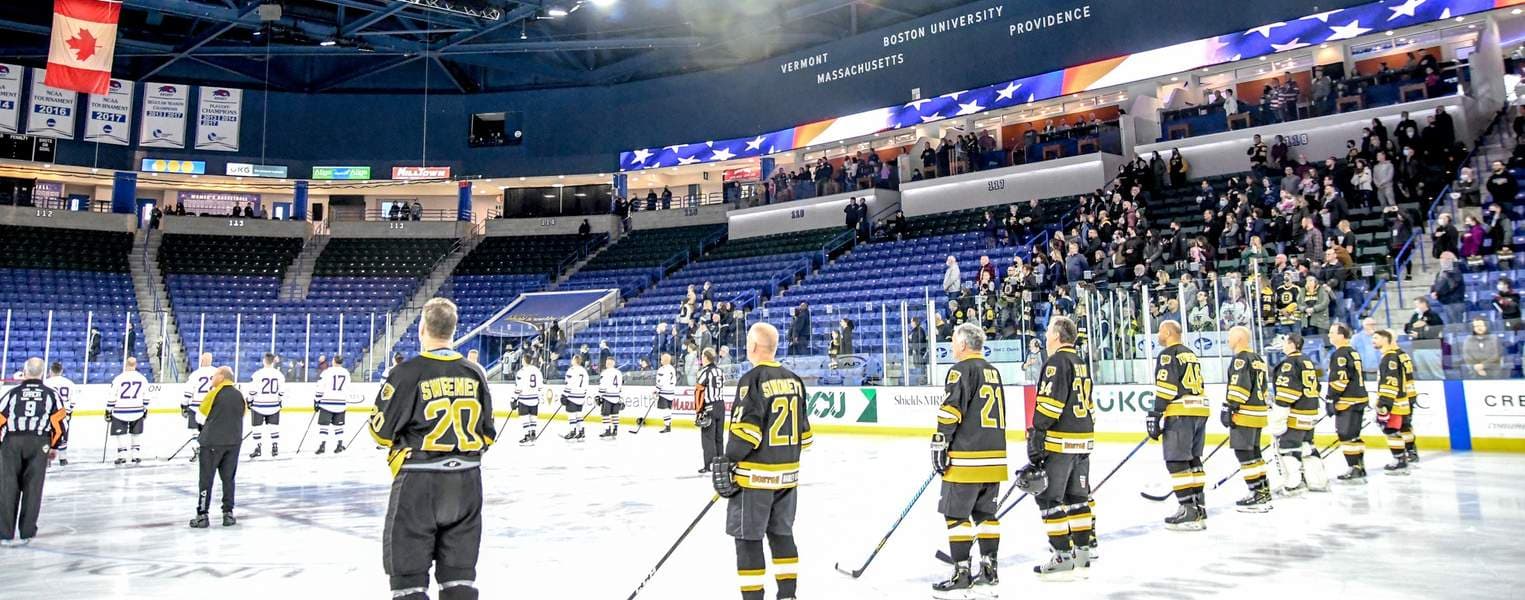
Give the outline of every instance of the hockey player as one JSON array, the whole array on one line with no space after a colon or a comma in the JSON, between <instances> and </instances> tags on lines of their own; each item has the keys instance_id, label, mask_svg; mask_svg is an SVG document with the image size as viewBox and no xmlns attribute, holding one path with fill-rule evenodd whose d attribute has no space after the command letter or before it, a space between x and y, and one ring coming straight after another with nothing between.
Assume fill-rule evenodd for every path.
<instances>
[{"instance_id":1,"label":"hockey player","mask_svg":"<svg viewBox=\"0 0 1525 600\"><path fill-rule=\"evenodd\" d=\"M965 322L954 329L952 340L956 363L946 375L944 400L939 411L931 446L933 468L943 479L938 510L944 517L955 570L949 579L932 585L935 598L964 598L978 587L998 586L997 561L999 533L996 515L1001 482L1006 480L1006 408L999 372L984 359L985 332L979 327ZM972 572L972 548L977 538L981 557L978 573Z\"/></svg>"},{"instance_id":2,"label":"hockey player","mask_svg":"<svg viewBox=\"0 0 1525 600\"><path fill-rule=\"evenodd\" d=\"M1276 290L1276 298L1278 331L1286 333L1300 333L1304 322L1301 306L1302 288L1298 285L1295 273L1286 273L1282 283Z\"/></svg>"},{"instance_id":3,"label":"hockey player","mask_svg":"<svg viewBox=\"0 0 1525 600\"><path fill-rule=\"evenodd\" d=\"M600 373L600 379L599 394L605 431L600 435L600 439L611 440L616 439L619 429L619 416L623 407L622 396L623 373L615 366L615 360L613 356L608 356L603 359L603 367Z\"/></svg>"},{"instance_id":4,"label":"hockey player","mask_svg":"<svg viewBox=\"0 0 1525 600\"><path fill-rule=\"evenodd\" d=\"M1159 327L1158 340L1163 350L1157 359L1154 404L1146 419L1146 430L1152 439L1163 439L1164 458L1172 479L1172 487L1180 505L1178 512L1164 520L1168 529L1197 531L1205 529L1205 472L1202 461L1206 426L1210 411L1205 395L1200 363L1196 355L1181 342L1181 325L1175 320L1164 320Z\"/></svg>"},{"instance_id":5,"label":"hockey player","mask_svg":"<svg viewBox=\"0 0 1525 600\"><path fill-rule=\"evenodd\" d=\"M565 385L562 391L562 404L568 415L569 429L563 439L581 441L585 439L585 432L583 423L586 416L585 409L589 380L589 376L583 365L584 356L574 353L569 362L569 367L565 375Z\"/></svg>"},{"instance_id":6,"label":"hockey player","mask_svg":"<svg viewBox=\"0 0 1525 600\"><path fill-rule=\"evenodd\" d=\"M110 396L107 401L107 419L110 425L110 435L116 439L117 457L113 464L120 465L128 462L128 442L129 435L131 448L130 459L133 464L140 464L140 438L143 432L146 413L148 403L147 390L148 383L145 377L137 371L137 359L130 356L125 359L123 372L113 379Z\"/></svg>"},{"instance_id":7,"label":"hockey player","mask_svg":"<svg viewBox=\"0 0 1525 600\"><path fill-rule=\"evenodd\" d=\"M1250 331L1247 327L1235 326L1228 333L1228 343L1234 354L1227 376L1226 402L1220 416L1223 425L1230 430L1230 446L1236 454L1249 495L1235 503L1241 512L1265 512L1271 510L1271 494L1264 461L1259 447L1262 428L1266 427L1268 418L1267 395L1268 391L1267 368L1263 359L1251 350Z\"/></svg>"},{"instance_id":8,"label":"hockey player","mask_svg":"<svg viewBox=\"0 0 1525 600\"><path fill-rule=\"evenodd\" d=\"M1398 355L1400 364L1403 370L1405 387L1410 413L1403 417L1399 432L1406 448L1406 461L1410 468L1414 468L1419 459L1415 435L1412 429L1413 416L1412 411L1417 408L1418 398L1414 375L1415 371L1412 357L1398 347L1394 338L1393 347L1398 348ZM1389 337L1393 337L1389 331Z\"/></svg>"},{"instance_id":9,"label":"hockey player","mask_svg":"<svg viewBox=\"0 0 1525 600\"><path fill-rule=\"evenodd\" d=\"M1408 451L1404 435L1408 429L1412 416L1412 405L1409 392L1413 387L1409 374L1404 365L1407 356L1396 343L1393 334L1385 329L1373 333L1373 340L1382 354L1378 376L1377 422L1386 436L1389 449L1395 461L1385 466L1384 471L1390 475L1408 475Z\"/></svg>"},{"instance_id":10,"label":"hockey player","mask_svg":"<svg viewBox=\"0 0 1525 600\"><path fill-rule=\"evenodd\" d=\"M716 365L716 354L714 348L706 348L701 352L702 368L697 376L694 397L696 415L695 421L700 433L703 464L698 473L709 473L711 464L723 449L727 413L724 400L724 376Z\"/></svg>"},{"instance_id":11,"label":"hockey player","mask_svg":"<svg viewBox=\"0 0 1525 600\"><path fill-rule=\"evenodd\" d=\"M1331 352L1327 368L1328 380L1325 404L1326 415L1336 418L1336 429L1349 470L1336 478L1343 482L1355 484L1364 483L1366 475L1364 464L1365 445L1361 437L1365 409L1369 400L1364 384L1364 374L1360 356L1349 344L1350 329L1344 323L1335 323L1330 329L1328 338L1335 349Z\"/></svg>"},{"instance_id":12,"label":"hockey player","mask_svg":"<svg viewBox=\"0 0 1525 600\"><path fill-rule=\"evenodd\" d=\"M712 480L719 495L728 498L726 533L734 538L742 600L763 600L766 571L763 540L766 536L771 553L779 600L795 600L800 559L792 530L797 510L799 468L802 451L811 445L813 437L804 404L808 396L802 379L775 361L778 341L778 330L766 323L752 324L747 337L747 357L755 367L740 379L724 455L712 465Z\"/></svg>"},{"instance_id":13,"label":"hockey player","mask_svg":"<svg viewBox=\"0 0 1525 600\"><path fill-rule=\"evenodd\" d=\"M284 376L277 367L278 358L273 353L266 353L263 358L264 367L256 371L251 378L251 392L248 396L251 410L250 417L253 441L255 446L249 458L253 459L262 455L262 432L267 433L270 440L271 457L278 457L280 413L283 404L285 380Z\"/></svg>"},{"instance_id":14,"label":"hockey player","mask_svg":"<svg viewBox=\"0 0 1525 600\"><path fill-rule=\"evenodd\" d=\"M677 395L677 373L672 364L672 356L667 353L663 353L660 358L661 365L656 372L657 411L665 426L659 433L667 433L671 431L672 413L672 405Z\"/></svg>"},{"instance_id":15,"label":"hockey player","mask_svg":"<svg viewBox=\"0 0 1525 600\"><path fill-rule=\"evenodd\" d=\"M1090 566L1095 544L1089 475L1089 456L1094 446L1094 404L1091 396L1092 384L1088 367L1075 349L1079 329L1070 319L1061 316L1051 319L1046 334L1047 347L1055 349L1043 366L1027 442L1027 455L1032 468L1042 468L1046 475L1047 487L1034 497L1044 523L1052 555L1048 562L1033 568L1041 579L1065 579Z\"/></svg>"},{"instance_id":16,"label":"hockey player","mask_svg":"<svg viewBox=\"0 0 1525 600\"><path fill-rule=\"evenodd\" d=\"M197 418L197 411L204 397L213 387L213 380L218 368L212 366L213 354L204 352L200 355L197 369L191 373L187 381L184 385L181 406L181 413L187 420L187 427L190 431L190 456L189 461L194 462L198 460L199 454L199 433L202 427Z\"/></svg>"},{"instance_id":17,"label":"hockey player","mask_svg":"<svg viewBox=\"0 0 1525 600\"><path fill-rule=\"evenodd\" d=\"M542 395L542 371L529 359L524 359L515 376L515 405L522 422L524 434L518 443L522 446L530 446L534 444L537 431L537 421Z\"/></svg>"},{"instance_id":18,"label":"hockey player","mask_svg":"<svg viewBox=\"0 0 1525 600\"><path fill-rule=\"evenodd\" d=\"M381 388L368 429L376 443L389 448L388 463L394 476L384 523L382 564L389 578L392 600L426 600L431 566L440 587L439 600L477 600L475 581L482 531L483 486L480 467L481 456L493 444L496 434L487 379L481 368L464 360L461 355L449 349L458 319L455 304L443 298L433 298L424 305L419 326L421 354L393 368Z\"/></svg>"},{"instance_id":19,"label":"hockey player","mask_svg":"<svg viewBox=\"0 0 1525 600\"><path fill-rule=\"evenodd\" d=\"M322 455L326 450L326 438L332 437L334 441L334 454L340 453L347 449L344 445L344 430L347 409L352 400L352 395L346 390L352 374L344 367L344 357L336 355L331 366L320 373L314 397L314 409L318 411L319 445L314 454Z\"/></svg>"},{"instance_id":20,"label":"hockey player","mask_svg":"<svg viewBox=\"0 0 1525 600\"><path fill-rule=\"evenodd\" d=\"M1323 461L1313 446L1314 428L1318 421L1319 407L1318 375L1313 361L1300 353L1304 338L1296 333L1283 336L1282 347L1285 358L1277 368L1275 376L1276 396L1275 406L1268 424L1268 432L1276 439L1283 474L1282 493L1292 495L1307 490L1315 492L1328 492L1328 480Z\"/></svg>"},{"instance_id":21,"label":"hockey player","mask_svg":"<svg viewBox=\"0 0 1525 600\"><path fill-rule=\"evenodd\" d=\"M72 414L75 405L74 390L74 383L63 375L63 366L61 362L55 361L50 366L50 376L42 383L46 387L54 391L65 410L65 417L62 423L59 439L54 447L60 466L68 466L67 451Z\"/></svg>"}]
</instances>

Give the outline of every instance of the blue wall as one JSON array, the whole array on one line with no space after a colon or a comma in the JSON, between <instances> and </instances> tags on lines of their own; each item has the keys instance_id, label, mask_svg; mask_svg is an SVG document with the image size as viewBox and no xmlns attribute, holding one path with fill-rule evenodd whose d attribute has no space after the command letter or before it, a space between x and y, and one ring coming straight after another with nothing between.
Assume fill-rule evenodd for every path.
<instances>
[{"instance_id":1,"label":"blue wall","mask_svg":"<svg viewBox=\"0 0 1525 600\"><path fill-rule=\"evenodd\" d=\"M431 94L428 105L429 164L452 166L459 175L507 176L615 171L618 152L629 149L749 135L908 101L912 87L933 95L1243 29L1365 2L1358 0L1300 1L1140 0L987 0L806 51L741 67L610 86L471 95ZM422 152L423 97L415 94L273 94L269 97L267 163L290 165L293 176L304 177L312 165L370 165L384 178L392 165L416 164ZM208 160L208 173L222 173L224 161L259 162L264 99L258 90L246 91L240 154L147 150L147 156ZM526 138L519 147L467 148L469 114L504 110L524 111ZM992 14L998 6L1002 16L886 48L883 36L963 15ZM1011 37L1007 26L1027 19L1089 5L1091 18ZM897 66L818 85L815 73L890 54L900 55ZM95 144L63 142L59 162L97 165ZM98 166L132 170L136 165L129 148L101 145ZM784 74L779 67L792 59L828 53L826 64ZM394 69L389 77L422 79L427 60Z\"/></svg>"}]
</instances>

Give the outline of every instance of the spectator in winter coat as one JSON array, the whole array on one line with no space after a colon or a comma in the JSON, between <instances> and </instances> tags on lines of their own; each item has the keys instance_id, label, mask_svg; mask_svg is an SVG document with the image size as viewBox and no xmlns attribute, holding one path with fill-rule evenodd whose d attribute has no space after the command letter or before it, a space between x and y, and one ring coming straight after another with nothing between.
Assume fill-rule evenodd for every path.
<instances>
[{"instance_id":1,"label":"spectator in winter coat","mask_svg":"<svg viewBox=\"0 0 1525 600\"><path fill-rule=\"evenodd\" d=\"M1472 320L1471 326L1472 334L1465 339L1462 354L1467 370L1463 375L1469 377L1490 377L1497 378L1505 375L1498 335L1489 333L1486 320L1479 318Z\"/></svg>"},{"instance_id":2,"label":"spectator in winter coat","mask_svg":"<svg viewBox=\"0 0 1525 600\"><path fill-rule=\"evenodd\" d=\"M942 289L950 300L956 300L961 293L962 288L960 272L956 257L949 255L946 260L946 267L942 285Z\"/></svg>"},{"instance_id":3,"label":"spectator in winter coat","mask_svg":"<svg viewBox=\"0 0 1525 600\"><path fill-rule=\"evenodd\" d=\"M1438 260L1446 252L1456 254L1459 250L1459 234L1456 228L1452 223L1452 219L1450 213L1440 213L1433 233L1432 256Z\"/></svg>"},{"instance_id":4,"label":"spectator in winter coat","mask_svg":"<svg viewBox=\"0 0 1525 600\"><path fill-rule=\"evenodd\" d=\"M1522 330L1520 295L1512 289L1512 283L1510 279L1501 277L1496 284L1497 291L1492 301L1492 307L1498 313L1498 318L1504 321L1506 330L1514 331Z\"/></svg>"}]
</instances>

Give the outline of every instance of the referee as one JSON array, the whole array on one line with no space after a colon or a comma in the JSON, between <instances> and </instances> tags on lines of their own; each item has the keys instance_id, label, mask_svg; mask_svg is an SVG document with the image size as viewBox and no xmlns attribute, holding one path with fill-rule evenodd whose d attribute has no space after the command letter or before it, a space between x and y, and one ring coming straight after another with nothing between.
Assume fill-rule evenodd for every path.
<instances>
[{"instance_id":1,"label":"referee","mask_svg":"<svg viewBox=\"0 0 1525 600\"><path fill-rule=\"evenodd\" d=\"M702 368L698 374L694 397L696 416L696 425L700 432L703 464L698 473L710 473L710 465L723 449L727 416L723 394L724 377L716 365L716 354L712 348L706 348L702 354Z\"/></svg>"},{"instance_id":2,"label":"referee","mask_svg":"<svg viewBox=\"0 0 1525 600\"><path fill-rule=\"evenodd\" d=\"M0 398L0 451L0 546L26 546L36 534L45 476L50 450L62 437L66 410L60 398L43 384L44 361L33 356L23 364L23 381Z\"/></svg>"}]
</instances>

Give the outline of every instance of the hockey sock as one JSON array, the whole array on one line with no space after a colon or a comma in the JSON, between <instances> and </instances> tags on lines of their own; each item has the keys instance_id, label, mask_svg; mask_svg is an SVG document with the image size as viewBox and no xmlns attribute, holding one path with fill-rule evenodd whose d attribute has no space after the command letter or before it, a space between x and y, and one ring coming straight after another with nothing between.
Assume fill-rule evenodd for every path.
<instances>
[{"instance_id":1,"label":"hockey sock","mask_svg":"<svg viewBox=\"0 0 1525 600\"><path fill-rule=\"evenodd\" d=\"M1094 498L1088 498L1087 502L1087 506L1090 512L1091 526L1091 533L1090 537L1091 545L1093 546L1097 545L1098 537L1096 523L1096 503Z\"/></svg>"},{"instance_id":2,"label":"hockey sock","mask_svg":"<svg viewBox=\"0 0 1525 600\"><path fill-rule=\"evenodd\" d=\"M1352 440L1341 440L1341 448L1348 466L1353 467L1364 467L1364 458L1365 446L1364 441L1357 437Z\"/></svg>"},{"instance_id":3,"label":"hockey sock","mask_svg":"<svg viewBox=\"0 0 1525 600\"><path fill-rule=\"evenodd\" d=\"M975 536L973 525L968 519L946 518L945 522L947 526L950 549L950 554L956 561L969 561Z\"/></svg>"},{"instance_id":4,"label":"hockey sock","mask_svg":"<svg viewBox=\"0 0 1525 600\"><path fill-rule=\"evenodd\" d=\"M534 421L535 417L531 416L527 416L522 421L522 426L524 433L527 437L533 434L536 430L536 426Z\"/></svg>"},{"instance_id":5,"label":"hockey sock","mask_svg":"<svg viewBox=\"0 0 1525 600\"><path fill-rule=\"evenodd\" d=\"M1180 504L1188 504L1195 490L1195 476L1189 461L1166 461L1167 469L1171 475L1173 492Z\"/></svg>"},{"instance_id":6,"label":"hockey sock","mask_svg":"<svg viewBox=\"0 0 1525 600\"><path fill-rule=\"evenodd\" d=\"M395 600L427 600L428 580L428 573L418 575L393 575L389 577L391 590L391 597Z\"/></svg>"},{"instance_id":7,"label":"hockey sock","mask_svg":"<svg viewBox=\"0 0 1525 600\"><path fill-rule=\"evenodd\" d=\"M320 426L318 429L318 439L320 443L325 442L329 436L330 432L329 427L325 426Z\"/></svg>"},{"instance_id":8,"label":"hockey sock","mask_svg":"<svg viewBox=\"0 0 1525 600\"><path fill-rule=\"evenodd\" d=\"M976 525L975 529L978 546L982 556L993 558L997 556L1000 541L999 522L993 514L984 513L976 511L973 515L973 521Z\"/></svg>"},{"instance_id":9,"label":"hockey sock","mask_svg":"<svg viewBox=\"0 0 1525 600\"><path fill-rule=\"evenodd\" d=\"M1416 438L1414 434L1405 422L1405 426L1400 430L1401 434L1401 439L1403 440L1406 450L1410 452L1417 452Z\"/></svg>"},{"instance_id":10,"label":"hockey sock","mask_svg":"<svg viewBox=\"0 0 1525 600\"><path fill-rule=\"evenodd\" d=\"M334 426L331 430L331 435L334 437L336 444L342 443L343 439L343 426Z\"/></svg>"},{"instance_id":11,"label":"hockey sock","mask_svg":"<svg viewBox=\"0 0 1525 600\"><path fill-rule=\"evenodd\" d=\"M1194 496L1196 504L1200 507L1205 505L1205 491L1206 475L1204 466L1200 457L1196 457L1191 460L1192 486L1192 492Z\"/></svg>"},{"instance_id":12,"label":"hockey sock","mask_svg":"<svg viewBox=\"0 0 1525 600\"><path fill-rule=\"evenodd\" d=\"M116 441L117 447L116 445L117 458L121 459L127 450L126 441L127 443L127 435L115 435L114 437Z\"/></svg>"},{"instance_id":13,"label":"hockey sock","mask_svg":"<svg viewBox=\"0 0 1525 600\"><path fill-rule=\"evenodd\" d=\"M1267 486L1265 461L1259 456L1258 451L1252 450L1235 450L1236 458L1240 461L1242 475L1247 488L1252 491L1257 491Z\"/></svg>"},{"instance_id":14,"label":"hockey sock","mask_svg":"<svg viewBox=\"0 0 1525 600\"><path fill-rule=\"evenodd\" d=\"M799 566L799 559L797 547L793 536L774 535L770 534L768 538L779 598L795 598L797 594L797 581Z\"/></svg>"},{"instance_id":15,"label":"hockey sock","mask_svg":"<svg viewBox=\"0 0 1525 600\"><path fill-rule=\"evenodd\" d=\"M274 425L266 425L266 427L268 434L273 447L278 441L280 436L278 427Z\"/></svg>"},{"instance_id":16,"label":"hockey sock","mask_svg":"<svg viewBox=\"0 0 1525 600\"><path fill-rule=\"evenodd\" d=\"M1070 550L1071 546L1070 528L1066 506L1056 501L1040 499L1037 501L1049 543L1054 550L1062 552Z\"/></svg>"},{"instance_id":17,"label":"hockey sock","mask_svg":"<svg viewBox=\"0 0 1525 600\"><path fill-rule=\"evenodd\" d=\"M1091 508L1087 502L1077 502L1069 504L1066 508L1067 521L1070 532L1070 538L1074 547L1088 547L1093 545L1093 517Z\"/></svg>"},{"instance_id":18,"label":"hockey sock","mask_svg":"<svg viewBox=\"0 0 1525 600\"><path fill-rule=\"evenodd\" d=\"M135 459L139 458L140 452L140 434L130 434L131 442L131 457Z\"/></svg>"},{"instance_id":19,"label":"hockey sock","mask_svg":"<svg viewBox=\"0 0 1525 600\"><path fill-rule=\"evenodd\" d=\"M474 569L467 569L447 567L438 567L435 576L440 588L439 600L477 600L479 594L474 586L476 573Z\"/></svg>"},{"instance_id":20,"label":"hockey sock","mask_svg":"<svg viewBox=\"0 0 1525 600\"><path fill-rule=\"evenodd\" d=\"M670 427L672 421L671 408L662 408L657 410L659 412L665 427Z\"/></svg>"},{"instance_id":21,"label":"hockey sock","mask_svg":"<svg viewBox=\"0 0 1525 600\"><path fill-rule=\"evenodd\" d=\"M1406 454L1407 448L1401 433L1396 429L1388 429L1384 430L1388 447L1393 456L1401 461L1406 458Z\"/></svg>"},{"instance_id":22,"label":"hockey sock","mask_svg":"<svg viewBox=\"0 0 1525 600\"><path fill-rule=\"evenodd\" d=\"M766 573L763 540L748 540L736 539L735 543L737 555L737 570L742 600L764 600L764 586Z\"/></svg>"}]
</instances>

